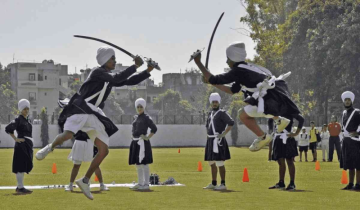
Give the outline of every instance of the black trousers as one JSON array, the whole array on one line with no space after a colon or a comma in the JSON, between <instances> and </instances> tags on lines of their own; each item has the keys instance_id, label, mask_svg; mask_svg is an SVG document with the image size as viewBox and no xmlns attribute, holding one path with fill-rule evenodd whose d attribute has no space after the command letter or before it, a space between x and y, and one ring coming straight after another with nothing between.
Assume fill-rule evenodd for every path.
<instances>
[{"instance_id":1,"label":"black trousers","mask_svg":"<svg viewBox=\"0 0 360 210\"><path fill-rule=\"evenodd\" d=\"M329 161L332 161L333 159L334 150L334 146L335 146L337 155L338 156L338 160L340 160L341 153L341 149L340 140L339 136L330 136L329 143Z\"/></svg>"}]
</instances>

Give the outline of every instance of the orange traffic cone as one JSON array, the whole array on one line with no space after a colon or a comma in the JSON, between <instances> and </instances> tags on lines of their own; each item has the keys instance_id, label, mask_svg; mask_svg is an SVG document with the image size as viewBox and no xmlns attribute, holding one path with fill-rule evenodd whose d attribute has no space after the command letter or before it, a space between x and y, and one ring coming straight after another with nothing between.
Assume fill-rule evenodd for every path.
<instances>
[{"instance_id":1,"label":"orange traffic cone","mask_svg":"<svg viewBox=\"0 0 360 210\"><path fill-rule=\"evenodd\" d=\"M57 173L57 170L56 163L53 163L52 169L52 173L55 174Z\"/></svg>"},{"instance_id":2,"label":"orange traffic cone","mask_svg":"<svg viewBox=\"0 0 360 210\"><path fill-rule=\"evenodd\" d=\"M201 172L202 172L202 164L200 160L198 163L198 171Z\"/></svg>"},{"instance_id":3,"label":"orange traffic cone","mask_svg":"<svg viewBox=\"0 0 360 210\"><path fill-rule=\"evenodd\" d=\"M94 181L97 182L100 180L98 178L96 174L95 177Z\"/></svg>"},{"instance_id":4,"label":"orange traffic cone","mask_svg":"<svg viewBox=\"0 0 360 210\"><path fill-rule=\"evenodd\" d=\"M243 178L242 181L245 182L249 182L249 179L248 172L247 168L244 168Z\"/></svg>"},{"instance_id":5,"label":"orange traffic cone","mask_svg":"<svg viewBox=\"0 0 360 210\"><path fill-rule=\"evenodd\" d=\"M341 184L348 184L348 180L347 175L345 170L343 170L342 173Z\"/></svg>"},{"instance_id":6,"label":"orange traffic cone","mask_svg":"<svg viewBox=\"0 0 360 210\"><path fill-rule=\"evenodd\" d=\"M315 170L320 171L320 165L319 161L316 161L315 168Z\"/></svg>"},{"instance_id":7,"label":"orange traffic cone","mask_svg":"<svg viewBox=\"0 0 360 210\"><path fill-rule=\"evenodd\" d=\"M180 149L178 149L178 153L180 153Z\"/></svg>"}]
</instances>

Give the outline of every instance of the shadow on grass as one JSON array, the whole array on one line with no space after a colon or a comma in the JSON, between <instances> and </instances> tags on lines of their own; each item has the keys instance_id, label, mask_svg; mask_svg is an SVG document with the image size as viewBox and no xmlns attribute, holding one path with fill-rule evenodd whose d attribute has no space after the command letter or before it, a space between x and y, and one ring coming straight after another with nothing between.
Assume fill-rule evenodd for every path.
<instances>
[{"instance_id":1,"label":"shadow on grass","mask_svg":"<svg viewBox=\"0 0 360 210\"><path fill-rule=\"evenodd\" d=\"M29 195L33 193L34 192L26 193L16 192L18 193L13 193L12 195L16 196Z\"/></svg>"},{"instance_id":2,"label":"shadow on grass","mask_svg":"<svg viewBox=\"0 0 360 210\"><path fill-rule=\"evenodd\" d=\"M226 193L239 192L243 192L241 191L227 190L214 190L215 192Z\"/></svg>"},{"instance_id":3,"label":"shadow on grass","mask_svg":"<svg viewBox=\"0 0 360 210\"><path fill-rule=\"evenodd\" d=\"M145 192L157 192L155 191L150 189L148 190L134 190L132 191L142 193Z\"/></svg>"},{"instance_id":4,"label":"shadow on grass","mask_svg":"<svg viewBox=\"0 0 360 210\"><path fill-rule=\"evenodd\" d=\"M91 193L95 194L99 194L103 193L99 190L97 191L90 191ZM84 193L80 191L71 191L71 193L75 193L82 194Z\"/></svg>"},{"instance_id":5,"label":"shadow on grass","mask_svg":"<svg viewBox=\"0 0 360 210\"><path fill-rule=\"evenodd\" d=\"M292 192L314 192L310 190L303 190L299 189L293 190L287 190L283 189L285 190L281 190L279 191Z\"/></svg>"}]
</instances>

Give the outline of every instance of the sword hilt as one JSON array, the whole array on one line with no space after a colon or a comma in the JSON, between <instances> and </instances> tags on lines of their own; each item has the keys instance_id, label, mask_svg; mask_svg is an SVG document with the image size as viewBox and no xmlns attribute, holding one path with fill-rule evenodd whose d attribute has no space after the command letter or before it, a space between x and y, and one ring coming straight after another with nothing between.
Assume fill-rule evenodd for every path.
<instances>
[{"instance_id":1,"label":"sword hilt","mask_svg":"<svg viewBox=\"0 0 360 210\"><path fill-rule=\"evenodd\" d=\"M189 63L202 52L205 48L205 47L201 49L199 49L191 55L190 59L188 63Z\"/></svg>"},{"instance_id":2,"label":"sword hilt","mask_svg":"<svg viewBox=\"0 0 360 210\"><path fill-rule=\"evenodd\" d=\"M160 71L161 71L161 69L156 61L155 61L150 58L144 57L145 63L146 61L148 65Z\"/></svg>"}]
</instances>

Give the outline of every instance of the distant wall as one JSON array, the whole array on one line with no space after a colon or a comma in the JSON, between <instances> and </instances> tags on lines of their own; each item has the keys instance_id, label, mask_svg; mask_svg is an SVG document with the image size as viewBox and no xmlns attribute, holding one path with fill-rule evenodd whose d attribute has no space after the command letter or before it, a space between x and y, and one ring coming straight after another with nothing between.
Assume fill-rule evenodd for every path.
<instances>
[{"instance_id":1,"label":"distant wall","mask_svg":"<svg viewBox=\"0 0 360 210\"><path fill-rule=\"evenodd\" d=\"M151 140L152 146L159 147L203 147L206 143L206 130L204 125L157 125L158 131ZM119 131L112 136L110 140L110 147L129 147L131 140L131 125L118 125ZM248 146L252 143L256 136L243 125L238 125L238 139L235 146ZM15 143L11 136L5 133L5 125L1 125L0 138L0 147L13 147ZM42 145L40 137L40 132L41 125L33 125L33 131L34 147L41 147ZM58 133L58 129L57 125L49 125L49 137L52 142ZM231 132L229 132L226 137L229 145L232 145ZM62 145L62 147L71 147L73 143L69 140ZM264 125L262 129L266 129Z\"/></svg>"}]
</instances>

